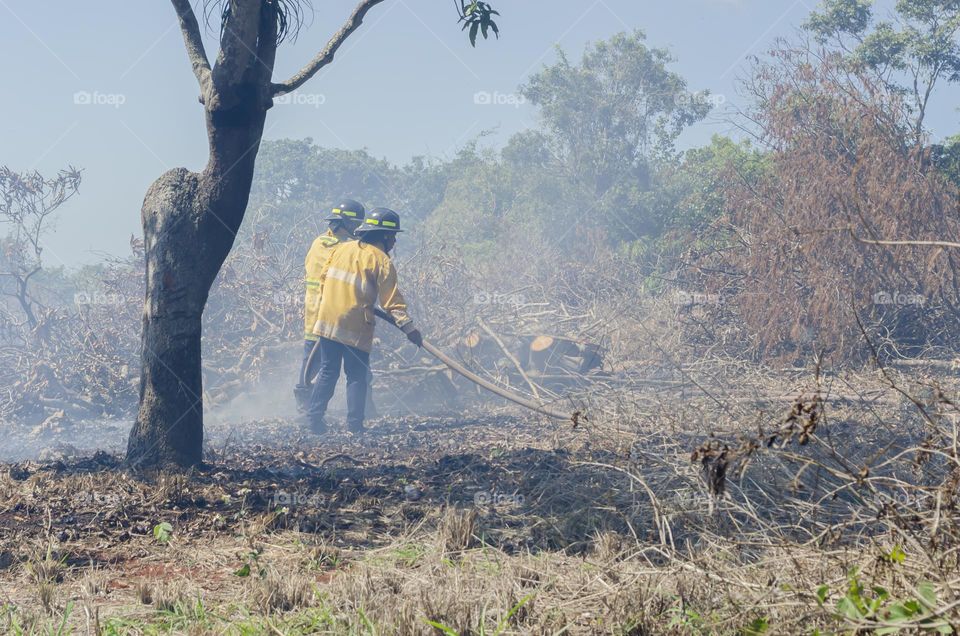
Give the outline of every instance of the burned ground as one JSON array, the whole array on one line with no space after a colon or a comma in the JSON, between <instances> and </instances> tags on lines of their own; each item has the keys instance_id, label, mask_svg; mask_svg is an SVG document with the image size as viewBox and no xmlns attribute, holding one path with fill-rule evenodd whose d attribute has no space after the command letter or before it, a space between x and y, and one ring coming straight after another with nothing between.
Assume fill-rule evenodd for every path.
<instances>
[{"instance_id":1,"label":"burned ground","mask_svg":"<svg viewBox=\"0 0 960 636\"><path fill-rule=\"evenodd\" d=\"M478 408L456 415L377 418L362 438L337 430L322 438L303 433L289 418L212 423L204 466L189 474L136 474L123 467L119 456L104 452L6 464L0 481L0 576L5 630L36 634L64 623L77 633L458 633L759 633L794 633L887 621L897 603L918 603L908 625L941 625L953 615L948 598L953 592L956 478L943 458L953 443L952 380L912 369L886 370L896 385L879 376L804 372L745 374L737 391L725 390L732 368L688 369L700 397L686 383L666 389L605 383L579 398L592 417L578 423L554 422L502 408ZM853 584L887 589L874 614L851 618L842 608Z\"/></svg>"}]
</instances>

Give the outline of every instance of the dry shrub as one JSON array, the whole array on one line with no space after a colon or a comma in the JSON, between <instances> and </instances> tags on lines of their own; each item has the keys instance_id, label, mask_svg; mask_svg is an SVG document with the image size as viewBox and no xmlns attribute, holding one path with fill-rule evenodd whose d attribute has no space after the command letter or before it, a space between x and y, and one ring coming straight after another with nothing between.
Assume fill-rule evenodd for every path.
<instances>
[{"instance_id":1,"label":"dry shrub","mask_svg":"<svg viewBox=\"0 0 960 636\"><path fill-rule=\"evenodd\" d=\"M601 562L605 562L614 560L622 553L623 549L624 538L620 535L614 532L604 531L599 531L595 533L595 538L591 548L591 555Z\"/></svg>"},{"instance_id":2,"label":"dry shrub","mask_svg":"<svg viewBox=\"0 0 960 636\"><path fill-rule=\"evenodd\" d=\"M152 585L146 579L142 579L137 582L135 589L135 594L137 599L141 604L150 605L153 603L154 589Z\"/></svg>"},{"instance_id":3,"label":"dry shrub","mask_svg":"<svg viewBox=\"0 0 960 636\"><path fill-rule=\"evenodd\" d=\"M58 583L63 581L65 569L65 558L60 556L50 543L43 548L36 550L24 566L32 582L37 585L48 583Z\"/></svg>"},{"instance_id":4,"label":"dry shrub","mask_svg":"<svg viewBox=\"0 0 960 636\"><path fill-rule=\"evenodd\" d=\"M45 612L52 613L55 609L57 597L57 583L50 581L45 581L37 585L37 600Z\"/></svg>"},{"instance_id":5,"label":"dry shrub","mask_svg":"<svg viewBox=\"0 0 960 636\"><path fill-rule=\"evenodd\" d=\"M759 107L750 115L769 151L767 171L754 183L730 175L735 184L727 193L728 215L717 224L725 248L697 261L699 285L721 298L710 316L743 326L733 346L754 355L793 358L815 347L849 357L865 355L856 317L860 317L872 335L884 337L890 346L911 354L928 345L956 346L960 317L958 257L954 251L907 246L891 247L864 243L854 238L940 240L960 234L960 219L954 213L958 191L931 163L929 149L912 135L910 115L898 96L855 72L838 57L799 49L776 49L768 62L760 65L748 86Z\"/></svg>"},{"instance_id":6,"label":"dry shrub","mask_svg":"<svg viewBox=\"0 0 960 636\"><path fill-rule=\"evenodd\" d=\"M287 571L281 572L271 566L264 576L250 577L249 582L249 589L254 604L263 614L268 615L277 612L285 612L309 606L314 600L314 587L311 580L294 571Z\"/></svg>"},{"instance_id":7,"label":"dry shrub","mask_svg":"<svg viewBox=\"0 0 960 636\"><path fill-rule=\"evenodd\" d=\"M172 612L190 602L190 596L184 588L183 582L167 581L163 581L158 583L145 595L140 593L140 598L141 602L146 602L145 599L149 598L153 607L159 611L166 612Z\"/></svg>"},{"instance_id":8,"label":"dry shrub","mask_svg":"<svg viewBox=\"0 0 960 636\"><path fill-rule=\"evenodd\" d=\"M96 597L106 594L108 591L109 576L104 571L96 569L91 569L81 580L79 586L82 594L87 597Z\"/></svg>"},{"instance_id":9,"label":"dry shrub","mask_svg":"<svg viewBox=\"0 0 960 636\"><path fill-rule=\"evenodd\" d=\"M478 515L476 509L462 510L451 507L447 509L440 521L437 535L438 545L443 553L453 553L460 552L469 548L476 544L477 526Z\"/></svg>"}]
</instances>

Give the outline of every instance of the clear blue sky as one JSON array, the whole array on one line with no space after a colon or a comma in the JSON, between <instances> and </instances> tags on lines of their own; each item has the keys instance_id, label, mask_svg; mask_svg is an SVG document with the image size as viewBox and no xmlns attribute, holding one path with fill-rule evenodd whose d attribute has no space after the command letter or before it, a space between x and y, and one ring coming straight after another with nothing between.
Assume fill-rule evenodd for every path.
<instances>
[{"instance_id":1,"label":"clear blue sky","mask_svg":"<svg viewBox=\"0 0 960 636\"><path fill-rule=\"evenodd\" d=\"M324 146L367 149L376 156L402 162L415 155L448 156L482 131L494 129L493 144L534 123L535 113L529 106L512 104L510 96L529 75L554 59L557 44L577 60L586 43L640 27L651 45L668 48L679 60L674 66L695 90L708 89L736 105L735 85L748 55L763 52L777 36L790 36L815 6L815 0L578 0L499 0L501 40L481 42L473 50L459 29L451 0L389 0L370 11L366 23L344 46L335 61L302 89L296 103L278 104L268 115L265 139L310 137ZM125 254L131 233L140 234L139 211L145 190L158 175L170 167L202 168L207 156L202 111L172 7L166 0L99 0L93 3L26 0L0 0L0 51L3 55L6 95L0 102L0 163L15 169L52 173L69 163L85 170L80 197L69 203L55 234L47 240L48 266L97 261L102 253ZM350 0L317 0L313 19L294 44L286 44L279 53L276 77L285 79L315 54L354 6ZM715 132L732 132L715 120L701 124L682 139L687 146L704 142ZM944 105L931 119L935 132L950 134L956 127L956 112ZM499 104L475 104L477 92L500 93ZM215 55L215 43L208 37L208 55Z\"/></svg>"}]
</instances>

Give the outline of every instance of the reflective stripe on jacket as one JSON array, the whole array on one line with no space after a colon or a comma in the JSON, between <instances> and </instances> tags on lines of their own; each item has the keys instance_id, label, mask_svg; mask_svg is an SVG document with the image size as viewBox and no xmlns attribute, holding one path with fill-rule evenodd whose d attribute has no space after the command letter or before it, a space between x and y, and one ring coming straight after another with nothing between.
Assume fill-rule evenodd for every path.
<instances>
[{"instance_id":1,"label":"reflective stripe on jacket","mask_svg":"<svg viewBox=\"0 0 960 636\"><path fill-rule=\"evenodd\" d=\"M311 333L316 320L320 297L320 278L323 268L332 253L332 249L342 241L329 229L327 232L315 239L305 259L305 276L304 280L305 288L304 310L305 324L304 336L306 340L316 341L318 337Z\"/></svg>"},{"instance_id":2,"label":"reflective stripe on jacket","mask_svg":"<svg viewBox=\"0 0 960 636\"><path fill-rule=\"evenodd\" d=\"M335 248L320 278L322 291L317 318L313 331L315 335L337 341L369 352L372 347L375 319L374 308L378 305L391 314L399 326L406 331L412 330L412 322L407 313L407 305L398 288L396 270L389 256L377 247L357 241L343 242Z\"/></svg>"}]
</instances>

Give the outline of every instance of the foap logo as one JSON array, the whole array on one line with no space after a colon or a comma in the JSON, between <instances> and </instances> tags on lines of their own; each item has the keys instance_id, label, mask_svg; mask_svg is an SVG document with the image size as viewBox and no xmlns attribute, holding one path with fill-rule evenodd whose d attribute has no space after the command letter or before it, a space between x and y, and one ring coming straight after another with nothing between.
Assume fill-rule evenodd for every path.
<instances>
[{"instance_id":1,"label":"foap logo","mask_svg":"<svg viewBox=\"0 0 960 636\"><path fill-rule=\"evenodd\" d=\"M115 307L123 305L126 301L123 295L118 293L111 293L95 291L93 292L81 291L74 294L74 304L78 306L94 306Z\"/></svg>"},{"instance_id":2,"label":"foap logo","mask_svg":"<svg viewBox=\"0 0 960 636\"><path fill-rule=\"evenodd\" d=\"M722 302L719 294L679 291L675 297L675 304L679 306L686 307L700 305L718 305Z\"/></svg>"},{"instance_id":3,"label":"foap logo","mask_svg":"<svg viewBox=\"0 0 960 636\"><path fill-rule=\"evenodd\" d=\"M486 91L479 91L474 94L473 98L474 104L479 105L511 106L517 109L522 105L527 103L527 99L522 95L511 93L501 93L497 91L492 92Z\"/></svg>"},{"instance_id":4,"label":"foap logo","mask_svg":"<svg viewBox=\"0 0 960 636\"><path fill-rule=\"evenodd\" d=\"M314 93L304 93L296 91L275 97L273 101L275 105L311 106L317 108L325 104L326 98L324 94Z\"/></svg>"},{"instance_id":5,"label":"foap logo","mask_svg":"<svg viewBox=\"0 0 960 636\"><path fill-rule=\"evenodd\" d=\"M482 490L476 492L473 497L475 506L483 506L494 505L492 506L504 505L514 507L522 506L525 502L525 498L522 494L512 493L503 493L496 491L488 491Z\"/></svg>"},{"instance_id":6,"label":"foap logo","mask_svg":"<svg viewBox=\"0 0 960 636\"><path fill-rule=\"evenodd\" d=\"M912 508L918 507L929 502L932 498L928 493L919 493L897 492L895 493L879 491L873 495L873 501L875 506L879 508L886 506L900 506Z\"/></svg>"},{"instance_id":7,"label":"foap logo","mask_svg":"<svg viewBox=\"0 0 960 636\"><path fill-rule=\"evenodd\" d=\"M324 506L326 502L326 498L321 494L314 493L290 492L280 490L272 493L271 501L274 507L284 507L288 508L297 507L313 507L315 508Z\"/></svg>"},{"instance_id":8,"label":"foap logo","mask_svg":"<svg viewBox=\"0 0 960 636\"><path fill-rule=\"evenodd\" d=\"M297 306L302 302L303 298L302 292L299 293L282 291L278 291L273 293L273 301L274 305L284 307L290 307Z\"/></svg>"},{"instance_id":9,"label":"foap logo","mask_svg":"<svg viewBox=\"0 0 960 636\"><path fill-rule=\"evenodd\" d=\"M677 493L667 501L679 511L690 512L696 512L711 510L715 501L709 495L699 492L689 491L682 491Z\"/></svg>"},{"instance_id":10,"label":"foap logo","mask_svg":"<svg viewBox=\"0 0 960 636\"><path fill-rule=\"evenodd\" d=\"M126 95L119 93L102 93L98 91L78 91L73 94L73 104L84 106L90 105L95 106L110 106L115 108L119 108L126 103Z\"/></svg>"},{"instance_id":11,"label":"foap logo","mask_svg":"<svg viewBox=\"0 0 960 636\"><path fill-rule=\"evenodd\" d=\"M873 294L872 300L875 305L898 305L902 306L909 305L923 305L925 301L924 297L919 294L905 294L898 292L891 294L884 291Z\"/></svg>"},{"instance_id":12,"label":"foap logo","mask_svg":"<svg viewBox=\"0 0 960 636\"><path fill-rule=\"evenodd\" d=\"M113 493L102 493L95 491L83 491L76 496L76 503L80 505L114 506L118 506L122 503L122 499L120 495Z\"/></svg>"},{"instance_id":13,"label":"foap logo","mask_svg":"<svg viewBox=\"0 0 960 636\"><path fill-rule=\"evenodd\" d=\"M696 105L705 105L715 109L727 102L725 95L721 94L712 94L706 91L694 93L684 92L677 93L674 97L675 104L679 107L684 107Z\"/></svg>"},{"instance_id":14,"label":"foap logo","mask_svg":"<svg viewBox=\"0 0 960 636\"><path fill-rule=\"evenodd\" d=\"M507 294L484 292L479 292L474 295L473 301L475 305L504 305L516 307L526 304L523 296L519 294Z\"/></svg>"}]
</instances>

